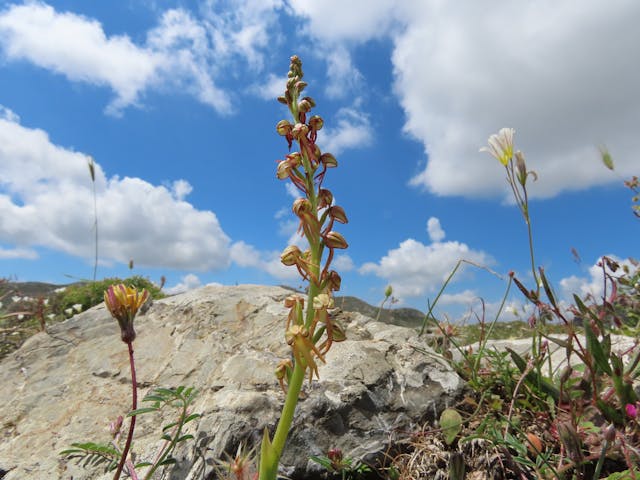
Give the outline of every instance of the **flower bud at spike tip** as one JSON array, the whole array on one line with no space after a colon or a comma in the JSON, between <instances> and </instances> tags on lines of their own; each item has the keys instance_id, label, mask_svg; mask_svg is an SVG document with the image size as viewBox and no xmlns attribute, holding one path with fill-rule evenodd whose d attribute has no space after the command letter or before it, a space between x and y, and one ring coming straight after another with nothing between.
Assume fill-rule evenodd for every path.
<instances>
[{"instance_id":1,"label":"flower bud at spike tip","mask_svg":"<svg viewBox=\"0 0 640 480\"><path fill-rule=\"evenodd\" d=\"M386 288L384 293L386 298L390 297L393 293L393 289L391 285L388 285Z\"/></svg>"},{"instance_id":2,"label":"flower bud at spike tip","mask_svg":"<svg viewBox=\"0 0 640 480\"><path fill-rule=\"evenodd\" d=\"M310 103L306 100L303 100L299 102L298 107L300 112L304 112L305 113L310 111L312 107Z\"/></svg>"},{"instance_id":3,"label":"flower bud at spike tip","mask_svg":"<svg viewBox=\"0 0 640 480\"><path fill-rule=\"evenodd\" d=\"M324 237L324 243L328 248L339 249L344 249L348 248L348 244L344 238L340 233L333 231L329 231Z\"/></svg>"}]
</instances>

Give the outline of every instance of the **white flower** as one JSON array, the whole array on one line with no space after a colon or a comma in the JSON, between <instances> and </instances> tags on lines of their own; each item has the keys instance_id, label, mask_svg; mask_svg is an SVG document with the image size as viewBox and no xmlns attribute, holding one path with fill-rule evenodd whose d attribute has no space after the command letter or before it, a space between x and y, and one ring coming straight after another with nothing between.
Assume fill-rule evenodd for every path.
<instances>
[{"instance_id":1,"label":"white flower","mask_svg":"<svg viewBox=\"0 0 640 480\"><path fill-rule=\"evenodd\" d=\"M73 310L72 308L68 308L64 310L65 313L70 316L73 314Z\"/></svg>"},{"instance_id":2,"label":"white flower","mask_svg":"<svg viewBox=\"0 0 640 480\"><path fill-rule=\"evenodd\" d=\"M0 310L2 308L3 304L4 303L0 302Z\"/></svg>"},{"instance_id":3,"label":"white flower","mask_svg":"<svg viewBox=\"0 0 640 480\"><path fill-rule=\"evenodd\" d=\"M17 317L18 320L22 320L24 318L24 314L19 314Z\"/></svg>"},{"instance_id":4,"label":"white flower","mask_svg":"<svg viewBox=\"0 0 640 480\"><path fill-rule=\"evenodd\" d=\"M489 147L482 147L479 151L486 151L496 158L503 166L507 166L508 162L512 159L514 153L513 150L513 138L515 131L513 128L502 128L498 133L490 136L488 140Z\"/></svg>"},{"instance_id":5,"label":"white flower","mask_svg":"<svg viewBox=\"0 0 640 480\"><path fill-rule=\"evenodd\" d=\"M46 316L50 319L53 319L55 316L55 314L51 313Z\"/></svg>"},{"instance_id":6,"label":"white flower","mask_svg":"<svg viewBox=\"0 0 640 480\"><path fill-rule=\"evenodd\" d=\"M66 287L61 287L54 290L55 293L60 293L65 291L66 289Z\"/></svg>"},{"instance_id":7,"label":"white flower","mask_svg":"<svg viewBox=\"0 0 640 480\"><path fill-rule=\"evenodd\" d=\"M78 312L81 312L82 310L82 304L74 304L72 308Z\"/></svg>"},{"instance_id":8,"label":"white flower","mask_svg":"<svg viewBox=\"0 0 640 480\"><path fill-rule=\"evenodd\" d=\"M44 299L43 303L46 307L48 305L49 301L48 297L47 299Z\"/></svg>"},{"instance_id":9,"label":"white flower","mask_svg":"<svg viewBox=\"0 0 640 480\"><path fill-rule=\"evenodd\" d=\"M19 296L13 296L11 297L13 302L19 302L22 298Z\"/></svg>"}]
</instances>

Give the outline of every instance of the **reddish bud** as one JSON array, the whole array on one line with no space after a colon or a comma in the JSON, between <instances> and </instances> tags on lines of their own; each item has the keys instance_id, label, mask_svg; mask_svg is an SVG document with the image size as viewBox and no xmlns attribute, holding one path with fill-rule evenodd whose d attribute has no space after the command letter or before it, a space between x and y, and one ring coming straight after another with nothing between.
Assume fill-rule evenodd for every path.
<instances>
[{"instance_id":1,"label":"reddish bud","mask_svg":"<svg viewBox=\"0 0 640 480\"><path fill-rule=\"evenodd\" d=\"M326 168L330 168L337 167L338 164L336 158L330 153L325 153L323 154L322 154L319 160Z\"/></svg>"},{"instance_id":2,"label":"reddish bud","mask_svg":"<svg viewBox=\"0 0 640 480\"><path fill-rule=\"evenodd\" d=\"M276 126L277 133L282 136L286 136L287 134L291 133L293 127L292 126L289 121L285 120L281 120Z\"/></svg>"},{"instance_id":3,"label":"reddish bud","mask_svg":"<svg viewBox=\"0 0 640 480\"><path fill-rule=\"evenodd\" d=\"M299 140L307 135L309 128L306 124L302 123L298 123L292 128L291 133L294 139Z\"/></svg>"},{"instance_id":4,"label":"reddish bud","mask_svg":"<svg viewBox=\"0 0 640 480\"><path fill-rule=\"evenodd\" d=\"M318 115L314 115L309 119L308 124L312 131L318 131L322 129L324 123L322 118Z\"/></svg>"},{"instance_id":5,"label":"reddish bud","mask_svg":"<svg viewBox=\"0 0 640 480\"><path fill-rule=\"evenodd\" d=\"M339 249L344 249L348 248L348 244L344 238L341 234L335 231L329 231L324 237L324 243L328 248Z\"/></svg>"},{"instance_id":6,"label":"reddish bud","mask_svg":"<svg viewBox=\"0 0 640 480\"><path fill-rule=\"evenodd\" d=\"M345 211L342 207L336 205L329 208L329 215L336 221L343 224L349 223L348 222Z\"/></svg>"}]
</instances>

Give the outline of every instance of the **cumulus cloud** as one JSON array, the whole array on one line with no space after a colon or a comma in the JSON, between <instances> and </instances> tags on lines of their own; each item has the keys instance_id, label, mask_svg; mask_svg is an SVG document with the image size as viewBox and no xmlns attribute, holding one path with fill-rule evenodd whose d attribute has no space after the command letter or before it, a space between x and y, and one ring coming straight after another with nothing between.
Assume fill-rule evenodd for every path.
<instances>
[{"instance_id":1,"label":"cumulus cloud","mask_svg":"<svg viewBox=\"0 0 640 480\"><path fill-rule=\"evenodd\" d=\"M427 227L427 231L430 238L432 242L437 243L441 241L445 238L445 233L441 226L439 219L435 217L428 218Z\"/></svg>"},{"instance_id":2,"label":"cumulus cloud","mask_svg":"<svg viewBox=\"0 0 640 480\"><path fill-rule=\"evenodd\" d=\"M262 99L268 101L272 101L283 94L286 86L286 76L280 76L270 73L264 82L254 84L249 88L249 92L252 93Z\"/></svg>"},{"instance_id":3,"label":"cumulus cloud","mask_svg":"<svg viewBox=\"0 0 640 480\"><path fill-rule=\"evenodd\" d=\"M471 197L507 195L502 168L494 159L477 151L491 134L506 126L516 128L516 147L525 153L529 167L538 173L542 180L531 185L531 196L550 197L567 190L578 190L618 181L616 177L606 175L599 159L598 145L606 144L613 155L618 172L625 177L636 173L636 153L640 148L640 141L632 126L640 124L640 67L628 59L635 58L640 34L634 23L640 14L640 3L623 0L605 4L596 0L559 4L549 0L524 5L507 2L493 2L490 6L474 2L393 2L389 0L342 2L338 0L315 2L291 0L293 12L307 20L307 33L321 41L346 48L350 52L353 47L373 39L390 38L392 42L395 92L406 115L405 131L424 145L426 162L410 183L438 195L458 195Z\"/></svg>"},{"instance_id":4,"label":"cumulus cloud","mask_svg":"<svg viewBox=\"0 0 640 480\"><path fill-rule=\"evenodd\" d=\"M332 260L331 268L334 269L340 273L352 271L356 267L352 259L349 255L345 254L339 254Z\"/></svg>"},{"instance_id":5,"label":"cumulus cloud","mask_svg":"<svg viewBox=\"0 0 640 480\"><path fill-rule=\"evenodd\" d=\"M359 270L360 274L374 274L393 286L395 295L402 299L419 297L436 291L441 286L453 269L458 261L463 260L486 266L494 262L492 258L484 252L472 249L466 244L455 241L450 241L426 245L416 240L410 238L400 243L399 248L392 249L376 263L370 262L361 266Z\"/></svg>"},{"instance_id":6,"label":"cumulus cloud","mask_svg":"<svg viewBox=\"0 0 640 480\"><path fill-rule=\"evenodd\" d=\"M373 143L373 130L368 115L358 110L357 106L354 108L342 108L337 112L336 117L332 124L324 128L320 132L322 135L322 139L319 144L323 146L323 150L338 155L345 150L352 148L361 148L369 146Z\"/></svg>"},{"instance_id":7,"label":"cumulus cloud","mask_svg":"<svg viewBox=\"0 0 640 480\"><path fill-rule=\"evenodd\" d=\"M33 260L38 258L38 254L35 250L28 248L19 248L7 249L0 247L0 259L26 259Z\"/></svg>"},{"instance_id":8,"label":"cumulus cloud","mask_svg":"<svg viewBox=\"0 0 640 480\"><path fill-rule=\"evenodd\" d=\"M500 165L488 155L477 152L489 136L505 126L516 128L516 147L525 152L529 168L536 170L542 180L530 187L534 196L551 197L565 190L579 190L617 180L604 174L597 147L601 142L609 145L622 175L632 174L640 141L631 126L640 124L640 96L636 87L640 81L640 67L627 59L634 57L640 34L634 23L640 12L640 3L622 1L605 4L593 0L577 3L555 3L548 0L525 6L506 2L494 3L492 8L472 2L465 2L462 9L459 4L436 3L412 4L406 17L406 29L396 37L393 58L397 94L407 116L405 130L424 144L428 160L423 170L411 182L440 195L486 196L503 194L505 187Z\"/></svg>"},{"instance_id":9,"label":"cumulus cloud","mask_svg":"<svg viewBox=\"0 0 640 480\"><path fill-rule=\"evenodd\" d=\"M286 280L291 280L299 277L296 267L286 267L280 261L280 251L262 252L255 247L243 241L238 241L231 246L230 253L231 260L238 266L247 268L254 268L263 271L276 278Z\"/></svg>"},{"instance_id":10,"label":"cumulus cloud","mask_svg":"<svg viewBox=\"0 0 640 480\"><path fill-rule=\"evenodd\" d=\"M283 6L280 0L249 3L241 0L229 0L225 2L205 2L200 9L202 17L198 18L185 9L177 8L162 12L156 26L148 31L144 42L135 43L128 35L107 35L99 21L70 12L60 12L43 2L37 1L11 5L0 12L0 40L6 60L23 60L65 76L70 80L110 88L116 96L106 108L107 113L119 116L126 107L139 104L147 90L186 92L205 104L224 114L232 111L231 94L219 86L239 59L244 59L250 68L258 71L262 69L264 52L277 38L271 31L277 30L277 11Z\"/></svg>"},{"instance_id":11,"label":"cumulus cloud","mask_svg":"<svg viewBox=\"0 0 640 480\"><path fill-rule=\"evenodd\" d=\"M4 115L0 120L0 219L0 243L14 246L12 250L29 258L33 247L41 246L86 258L92 257L94 249L93 224L93 194L86 155L53 144L44 130L27 128L14 121L11 116ZM126 264L133 258L137 265L196 270L220 269L227 266L229 241L213 212L197 210L182 198L192 189L184 179L174 182L171 191L163 186L156 186L138 178L107 177L101 166L95 162L95 181L99 222L99 253L102 261L114 261Z\"/></svg>"},{"instance_id":12,"label":"cumulus cloud","mask_svg":"<svg viewBox=\"0 0 640 480\"><path fill-rule=\"evenodd\" d=\"M165 294L172 295L185 292L199 287L203 284L200 279L197 275L191 273L182 277L180 282L173 286L165 289Z\"/></svg>"}]
</instances>

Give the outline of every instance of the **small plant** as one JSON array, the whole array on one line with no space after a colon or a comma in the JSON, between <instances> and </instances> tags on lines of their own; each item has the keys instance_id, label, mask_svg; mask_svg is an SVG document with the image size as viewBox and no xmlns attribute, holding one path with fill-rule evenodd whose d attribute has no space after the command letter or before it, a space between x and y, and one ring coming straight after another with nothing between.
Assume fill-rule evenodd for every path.
<instances>
[{"instance_id":1,"label":"small plant","mask_svg":"<svg viewBox=\"0 0 640 480\"><path fill-rule=\"evenodd\" d=\"M340 449L335 448L329 450L326 456L311 456L310 459L316 463L324 467L329 473L338 475L341 480L355 480L361 478L366 473L371 472L371 468L365 464L359 463L354 463L352 459L345 457Z\"/></svg>"},{"instance_id":2,"label":"small plant","mask_svg":"<svg viewBox=\"0 0 640 480\"><path fill-rule=\"evenodd\" d=\"M636 466L640 460L640 425L638 418L640 403L632 384L640 379L640 343L637 339L639 322L640 290L638 262L632 259L622 264L609 257L602 257L599 263L603 274L603 294L601 298L573 296L573 306L559 300L543 268L536 269L527 188L528 179L538 177L528 170L522 153L514 150L513 129L503 129L496 135L492 135L487 149L506 169L508 182L527 226L533 288L528 288L511 272L505 295L495 317L490 322L485 322L484 309L479 317L478 342L473 346L464 346L445 322L439 322L433 315L433 309L440 295L459 267L458 263L430 308L424 322L434 324L448 340L438 347L476 394L464 401L473 404L473 413L463 416L458 441L459 448L480 439L491 444L506 471L512 472L514 478L564 479L639 478ZM488 349L487 343L500 317L512 282L534 308L527 322L531 333L531 348L524 355L510 348L500 351ZM623 352L615 348L612 333L628 333L637 340ZM567 360L560 366L552 362L552 348L561 348ZM604 164L612 168L612 159L603 155ZM451 430L447 445L456 438ZM451 348L459 353L454 359Z\"/></svg>"},{"instance_id":3,"label":"small plant","mask_svg":"<svg viewBox=\"0 0 640 480\"><path fill-rule=\"evenodd\" d=\"M83 459L86 465L98 465L104 463L107 471L115 469L114 480L118 480L123 472L135 480L139 478L135 469L147 468L146 474L141 479L150 480L158 468L176 463L171 455L178 444L192 438L190 434L183 434L184 426L201 415L189 411L197 392L193 388L179 387L175 389L157 388L145 396L142 401L148 406L138 408L138 392L133 345L136 335L133 323L138 312L150 296L147 290L138 290L134 287L119 284L110 286L104 293L104 301L107 308L120 327L121 340L126 343L128 348L132 387L132 409L127 415L130 419L129 427L124 446L120 448L121 429L124 419L120 416L111 426L112 442L108 444L100 444L92 442L80 442L72 444L72 448L62 451L61 455L76 459ZM129 456L135 429L137 416L159 411L165 408L173 408L178 410L178 419L162 427L162 439L164 443L152 462L139 462L134 464L133 456Z\"/></svg>"}]
</instances>

